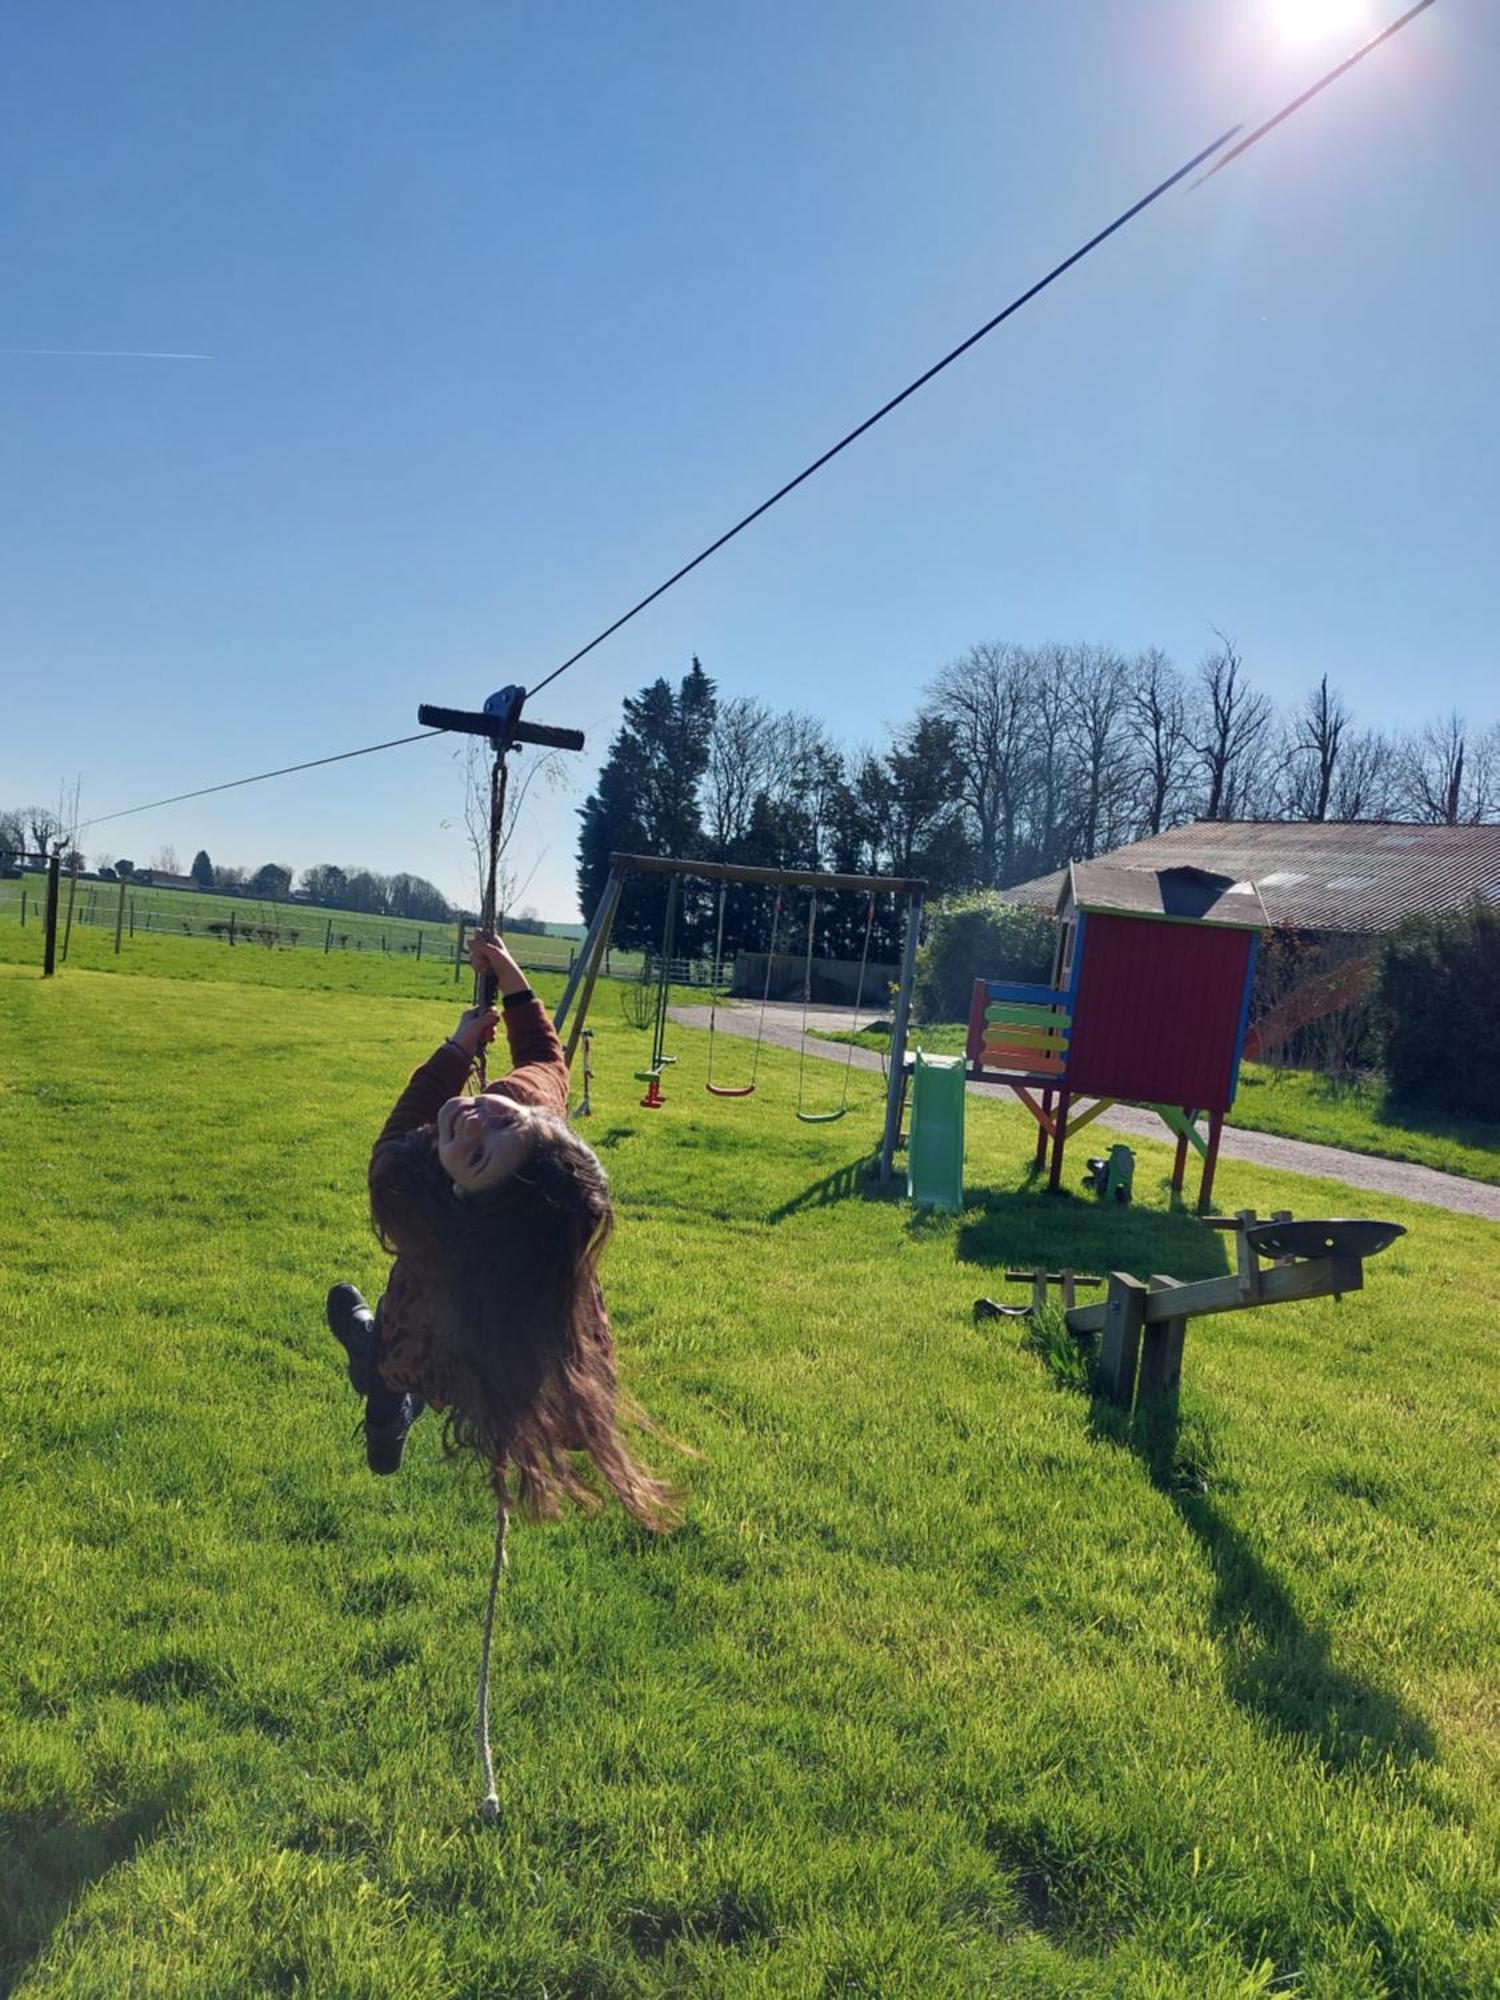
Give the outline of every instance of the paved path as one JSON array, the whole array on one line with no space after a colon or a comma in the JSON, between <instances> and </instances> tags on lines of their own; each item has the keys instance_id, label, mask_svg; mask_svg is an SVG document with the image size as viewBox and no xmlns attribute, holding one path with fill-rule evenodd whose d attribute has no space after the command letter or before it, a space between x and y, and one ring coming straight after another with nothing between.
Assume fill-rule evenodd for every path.
<instances>
[{"instance_id":1,"label":"paved path","mask_svg":"<svg viewBox=\"0 0 1500 2000\"><path fill-rule=\"evenodd\" d=\"M1361 1191L1395 1196L1500 1223L1500 1187L1412 1164L1250 1130L1225 1127L1219 1157L1336 1181ZM1106 1127L1130 1136L1162 1140L1170 1137L1155 1113L1118 1105L1095 1121L1098 1129ZM794 1051L803 1045L801 1004L773 1002L766 1010L765 1041ZM759 1006L719 1006L718 1031L754 1039L759 1029ZM825 1034L851 1031L850 1009L811 1008L806 1018L809 1029ZM806 1052L821 1059L843 1062L851 1055L849 1047L807 1035ZM704 1005L671 1008L671 1019L684 1026L707 1029L710 1010ZM852 1052L855 1067L880 1069L880 1052L856 1047ZM969 1083L970 1094L1011 1096L1003 1086ZM859 1018L861 1027L884 1017L872 1012Z\"/></svg>"}]
</instances>

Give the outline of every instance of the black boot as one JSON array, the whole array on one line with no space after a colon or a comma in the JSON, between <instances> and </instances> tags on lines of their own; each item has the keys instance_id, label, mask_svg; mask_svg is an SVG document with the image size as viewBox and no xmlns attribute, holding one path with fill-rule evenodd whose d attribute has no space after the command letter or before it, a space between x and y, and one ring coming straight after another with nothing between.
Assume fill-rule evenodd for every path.
<instances>
[{"instance_id":1,"label":"black boot","mask_svg":"<svg viewBox=\"0 0 1500 2000\"><path fill-rule=\"evenodd\" d=\"M392 1475L400 1469L407 1434L425 1406L420 1398L390 1389L381 1380L375 1365L378 1342L377 1323L357 1288L344 1282L331 1287L325 1306L329 1326L346 1351L349 1382L367 1400L364 1421L368 1467L374 1474Z\"/></svg>"},{"instance_id":2,"label":"black boot","mask_svg":"<svg viewBox=\"0 0 1500 2000\"><path fill-rule=\"evenodd\" d=\"M337 1283L327 1294L326 1315L329 1327L346 1351L348 1376L351 1384L360 1395L368 1397L374 1378L375 1319L361 1293L350 1283Z\"/></svg>"}]
</instances>

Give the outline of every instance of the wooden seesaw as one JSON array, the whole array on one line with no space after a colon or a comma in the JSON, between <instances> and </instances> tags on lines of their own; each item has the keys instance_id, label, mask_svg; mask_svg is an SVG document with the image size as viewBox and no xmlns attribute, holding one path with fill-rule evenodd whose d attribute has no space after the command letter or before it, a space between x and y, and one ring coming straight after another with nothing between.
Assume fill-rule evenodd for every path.
<instances>
[{"instance_id":1,"label":"wooden seesaw","mask_svg":"<svg viewBox=\"0 0 1500 2000\"><path fill-rule=\"evenodd\" d=\"M1081 1338L1103 1335L1094 1380L1099 1395L1128 1410L1136 1397L1171 1395L1179 1386L1187 1323L1192 1318L1362 1290L1364 1261L1406 1233L1402 1225L1363 1219L1295 1220L1289 1211L1280 1211L1264 1222L1250 1209L1229 1217L1205 1217L1206 1226L1235 1232L1236 1270L1222 1277L1186 1283L1168 1275L1153 1275L1147 1282L1117 1270L1104 1279L1068 1272L1006 1271L1007 1280L1032 1284L1032 1302L1025 1306L1001 1306L987 1299L975 1302L976 1318L1026 1316L1046 1301L1050 1286L1059 1286L1068 1331ZM1080 1307L1073 1304L1076 1286L1107 1284L1105 1303Z\"/></svg>"}]
</instances>

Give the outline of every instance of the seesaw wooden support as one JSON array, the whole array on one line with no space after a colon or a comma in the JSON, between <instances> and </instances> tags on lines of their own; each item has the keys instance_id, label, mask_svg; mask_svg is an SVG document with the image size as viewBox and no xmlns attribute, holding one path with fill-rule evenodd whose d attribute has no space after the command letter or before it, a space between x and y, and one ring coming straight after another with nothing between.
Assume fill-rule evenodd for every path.
<instances>
[{"instance_id":1,"label":"seesaw wooden support","mask_svg":"<svg viewBox=\"0 0 1500 2000\"><path fill-rule=\"evenodd\" d=\"M1102 1336L1095 1380L1099 1394L1120 1407L1129 1409L1136 1396L1171 1394L1179 1385L1187 1323L1192 1318L1326 1296L1337 1297L1363 1289L1363 1257L1357 1254L1283 1258L1264 1265L1247 1233L1256 1225L1255 1211L1243 1211L1233 1218L1210 1218L1210 1225L1235 1231L1236 1271L1223 1277L1188 1283L1157 1274L1147 1282L1119 1270L1110 1274L1105 1304L1073 1308L1064 1314L1070 1331L1079 1336ZM1270 1218L1274 1223L1291 1221L1285 1210Z\"/></svg>"}]
</instances>

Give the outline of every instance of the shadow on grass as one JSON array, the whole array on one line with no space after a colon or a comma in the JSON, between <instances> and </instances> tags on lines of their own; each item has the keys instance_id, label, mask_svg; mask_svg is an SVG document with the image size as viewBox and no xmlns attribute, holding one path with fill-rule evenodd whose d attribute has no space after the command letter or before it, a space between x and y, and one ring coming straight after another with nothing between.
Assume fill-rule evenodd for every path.
<instances>
[{"instance_id":1,"label":"shadow on grass","mask_svg":"<svg viewBox=\"0 0 1500 2000\"><path fill-rule=\"evenodd\" d=\"M1382 1093L1370 1108L1375 1125L1398 1132L1429 1138L1452 1141L1477 1150L1500 1154L1500 1126L1418 1105L1393 1102Z\"/></svg>"},{"instance_id":2,"label":"shadow on grass","mask_svg":"<svg viewBox=\"0 0 1500 2000\"><path fill-rule=\"evenodd\" d=\"M830 1206L849 1199L888 1200L904 1195L904 1176L898 1173L883 1185L878 1178L878 1155L862 1154L801 1190L767 1213L765 1220L774 1225L810 1209Z\"/></svg>"},{"instance_id":3,"label":"shadow on grass","mask_svg":"<svg viewBox=\"0 0 1500 2000\"><path fill-rule=\"evenodd\" d=\"M1047 1194L1033 1168L1014 1186L967 1189L965 1214L956 1239L957 1260L985 1267L1068 1269L1102 1275L1119 1268L1143 1276L1162 1272L1187 1281L1221 1274L1227 1267L1224 1235L1204 1227L1185 1204L1161 1209L1136 1202L1121 1206L1103 1204L1091 1195Z\"/></svg>"},{"instance_id":4,"label":"shadow on grass","mask_svg":"<svg viewBox=\"0 0 1500 2000\"><path fill-rule=\"evenodd\" d=\"M150 1797L107 1817L80 1821L57 1807L34 1807L0 1813L0 1876L6 1888L0 1900L0 1995L10 1993L20 1984L30 1963L40 1955L81 1894L155 1837L176 1803L167 1796Z\"/></svg>"},{"instance_id":5,"label":"shadow on grass","mask_svg":"<svg viewBox=\"0 0 1500 2000\"><path fill-rule=\"evenodd\" d=\"M1062 1386L1090 1396L1089 1430L1093 1439L1129 1450L1145 1464L1155 1488L1168 1500L1208 1561L1216 1585L1209 1624L1223 1657L1226 1691L1233 1701L1277 1731L1299 1739L1332 1769L1342 1770L1388 1759L1400 1764L1431 1758L1436 1743L1426 1722L1389 1693L1334 1663L1332 1634L1303 1617L1286 1586L1212 1495L1217 1456L1212 1431L1198 1414L1183 1420L1175 1394L1138 1403L1130 1414L1090 1392L1090 1355L1068 1334L1059 1314L1052 1313L1030 1335L1030 1342Z\"/></svg>"}]
</instances>

